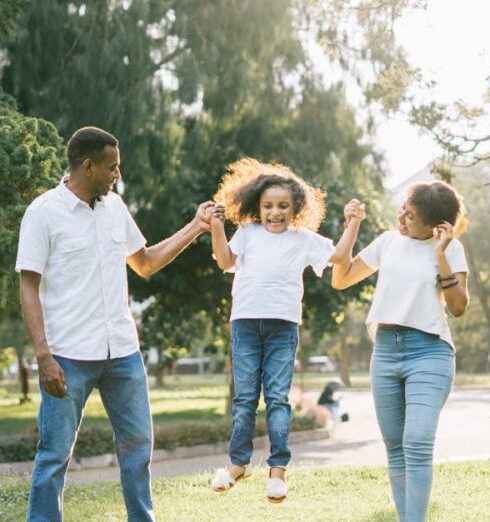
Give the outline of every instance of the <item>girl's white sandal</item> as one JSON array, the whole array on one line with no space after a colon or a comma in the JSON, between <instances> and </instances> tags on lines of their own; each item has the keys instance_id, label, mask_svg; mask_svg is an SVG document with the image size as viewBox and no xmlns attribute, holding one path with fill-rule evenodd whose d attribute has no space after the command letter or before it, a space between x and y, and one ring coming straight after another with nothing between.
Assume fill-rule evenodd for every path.
<instances>
[{"instance_id":1,"label":"girl's white sandal","mask_svg":"<svg viewBox=\"0 0 490 522\"><path fill-rule=\"evenodd\" d=\"M268 478L266 485L266 494L267 500L273 503L279 503L283 502L286 498L288 489L286 484L284 480L274 477L276 478Z\"/></svg>"},{"instance_id":2,"label":"girl's white sandal","mask_svg":"<svg viewBox=\"0 0 490 522\"><path fill-rule=\"evenodd\" d=\"M244 469L243 473L235 478L233 478L228 469L224 468L217 469L213 478L211 484L213 491L218 492L222 492L226 491L235 485L236 482L245 478L247 478L246 469Z\"/></svg>"}]
</instances>

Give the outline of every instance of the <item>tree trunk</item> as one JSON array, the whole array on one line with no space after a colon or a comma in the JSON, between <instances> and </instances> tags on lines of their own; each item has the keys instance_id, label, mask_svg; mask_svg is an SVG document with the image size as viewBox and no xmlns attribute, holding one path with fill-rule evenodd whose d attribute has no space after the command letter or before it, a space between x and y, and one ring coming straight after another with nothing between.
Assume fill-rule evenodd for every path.
<instances>
[{"instance_id":1,"label":"tree trunk","mask_svg":"<svg viewBox=\"0 0 490 522\"><path fill-rule=\"evenodd\" d=\"M198 360L198 374L202 376L203 374L204 376L204 348L203 346L199 346L197 350Z\"/></svg>"},{"instance_id":2,"label":"tree trunk","mask_svg":"<svg viewBox=\"0 0 490 522\"><path fill-rule=\"evenodd\" d=\"M472 274L476 289L476 291L483 313L484 318L485 318L489 336L488 339L490 339L490 293L485 286L479 275L479 271L472 247L469 241L469 238L465 237L462 241L464 245L468 259L470 269ZM490 341L488 347L488 354L490 357Z\"/></svg>"},{"instance_id":3,"label":"tree trunk","mask_svg":"<svg viewBox=\"0 0 490 522\"><path fill-rule=\"evenodd\" d=\"M232 404L234 393L234 384L233 379L232 366L233 362L232 361L231 350L230 350L227 357L227 361L225 365L225 370L227 377L228 391L229 391L227 399L226 406L225 414L227 417L231 417L232 409Z\"/></svg>"},{"instance_id":4,"label":"tree trunk","mask_svg":"<svg viewBox=\"0 0 490 522\"><path fill-rule=\"evenodd\" d=\"M163 362L164 361L159 360L156 366L155 375L156 376L155 385L158 389L164 387L164 376L165 366ZM161 356L161 354L159 354L159 359Z\"/></svg>"},{"instance_id":5,"label":"tree trunk","mask_svg":"<svg viewBox=\"0 0 490 522\"><path fill-rule=\"evenodd\" d=\"M346 387L351 387L350 374L350 353L349 348L344 338L341 340L340 359L340 376L342 381Z\"/></svg>"},{"instance_id":6,"label":"tree trunk","mask_svg":"<svg viewBox=\"0 0 490 522\"><path fill-rule=\"evenodd\" d=\"M15 346L16 356L17 354L18 366L19 383L20 387L21 393L20 405L26 402L30 402L29 393L29 367L28 363L24 359L24 348L19 348L19 346Z\"/></svg>"}]
</instances>

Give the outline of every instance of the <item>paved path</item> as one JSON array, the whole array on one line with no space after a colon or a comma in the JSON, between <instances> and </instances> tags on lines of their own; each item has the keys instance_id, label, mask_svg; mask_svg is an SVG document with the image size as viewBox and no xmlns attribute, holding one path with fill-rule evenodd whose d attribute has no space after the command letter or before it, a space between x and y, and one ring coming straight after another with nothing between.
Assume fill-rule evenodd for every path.
<instances>
[{"instance_id":1,"label":"paved path","mask_svg":"<svg viewBox=\"0 0 490 522\"><path fill-rule=\"evenodd\" d=\"M292 446L293 464L338 466L347 465L386 465L384 448L376 422L372 397L368 391L343 391L340 410L349 412L351 421L344 423L338 423L333 438ZM451 394L447 404L441 415L435 451L435 461L448 461L482 459L490 459L490 389L456 389ZM152 464L152 476L158 477L209 471L226 463L227 456L223 454L204 457L157 462ZM69 472L68 480L72 482L81 482L101 480L117 480L119 475L118 467L101 469ZM267 450L257 450L252 465L266 465ZM319 394L310 394L315 398Z\"/></svg>"}]
</instances>

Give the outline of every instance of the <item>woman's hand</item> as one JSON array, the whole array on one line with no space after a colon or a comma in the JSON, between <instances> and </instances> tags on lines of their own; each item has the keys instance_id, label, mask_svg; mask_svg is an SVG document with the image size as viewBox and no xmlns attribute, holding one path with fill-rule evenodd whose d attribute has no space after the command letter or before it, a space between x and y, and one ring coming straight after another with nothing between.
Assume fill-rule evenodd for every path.
<instances>
[{"instance_id":1,"label":"woman's hand","mask_svg":"<svg viewBox=\"0 0 490 522\"><path fill-rule=\"evenodd\" d=\"M438 225L434 230L434 237L436 240L435 248L437 252L442 254L446 248L453 238L453 226L449 222L445 221Z\"/></svg>"}]
</instances>

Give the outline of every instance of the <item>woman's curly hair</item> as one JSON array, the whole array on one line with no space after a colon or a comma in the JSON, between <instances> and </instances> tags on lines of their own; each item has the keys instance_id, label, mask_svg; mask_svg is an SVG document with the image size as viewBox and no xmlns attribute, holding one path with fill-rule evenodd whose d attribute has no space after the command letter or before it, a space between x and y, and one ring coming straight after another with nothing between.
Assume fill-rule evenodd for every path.
<instances>
[{"instance_id":1,"label":"woman's curly hair","mask_svg":"<svg viewBox=\"0 0 490 522\"><path fill-rule=\"evenodd\" d=\"M247 157L227 166L228 173L224 175L221 183L214 197L214 201L225 204L225 217L237 225L249 222L260 223L260 198L262 193L270 187L279 186L287 188L291 191L293 202L293 218L291 224L294 228L304 227L316 232L325 216L325 192L311 186L285 166L278 164L272 164L262 163L252 158Z\"/></svg>"},{"instance_id":2,"label":"woman's curly hair","mask_svg":"<svg viewBox=\"0 0 490 522\"><path fill-rule=\"evenodd\" d=\"M465 210L463 198L453 187L442 181L433 181L431 182L420 182L409 185L406 190L406 194L409 202L415 207L423 222L430 226L435 227L445 220L453 225L455 234L457 236L463 233L467 226L468 222L465 216Z\"/></svg>"}]
</instances>

